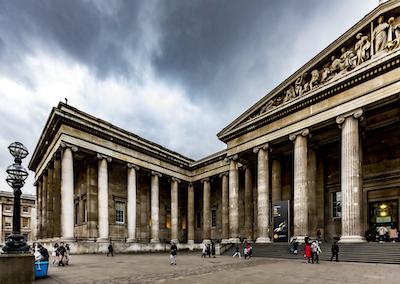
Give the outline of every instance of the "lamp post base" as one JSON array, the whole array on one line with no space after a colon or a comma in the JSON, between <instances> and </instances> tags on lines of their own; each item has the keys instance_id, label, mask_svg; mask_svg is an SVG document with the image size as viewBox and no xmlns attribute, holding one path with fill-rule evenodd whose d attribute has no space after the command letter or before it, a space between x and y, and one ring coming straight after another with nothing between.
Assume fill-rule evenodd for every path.
<instances>
[{"instance_id":1,"label":"lamp post base","mask_svg":"<svg viewBox=\"0 0 400 284\"><path fill-rule=\"evenodd\" d=\"M15 253L13 254L20 253L30 253L30 249L29 247L23 239L24 237L20 234L11 234L6 242L4 247L3 248L4 253L10 253L8 254Z\"/></svg>"}]
</instances>

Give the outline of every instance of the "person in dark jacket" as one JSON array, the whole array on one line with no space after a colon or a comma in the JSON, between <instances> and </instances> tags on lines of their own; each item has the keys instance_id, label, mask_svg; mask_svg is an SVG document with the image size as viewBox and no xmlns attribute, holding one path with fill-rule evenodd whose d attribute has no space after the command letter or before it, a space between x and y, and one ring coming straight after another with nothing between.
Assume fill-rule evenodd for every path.
<instances>
[{"instance_id":1,"label":"person in dark jacket","mask_svg":"<svg viewBox=\"0 0 400 284\"><path fill-rule=\"evenodd\" d=\"M108 258L109 254L111 254L113 258L113 247L111 242L110 245L108 247L108 252L107 256Z\"/></svg>"},{"instance_id":2,"label":"person in dark jacket","mask_svg":"<svg viewBox=\"0 0 400 284\"><path fill-rule=\"evenodd\" d=\"M64 244L65 243L61 242L59 247L57 249L58 254L59 258L59 261L58 266L65 266L63 262L63 259L65 255L66 251L65 246L64 248Z\"/></svg>"},{"instance_id":3,"label":"person in dark jacket","mask_svg":"<svg viewBox=\"0 0 400 284\"><path fill-rule=\"evenodd\" d=\"M339 247L335 241L334 244L333 244L331 249L332 253L332 256L330 260L332 263L332 259L334 258L335 255L336 257L336 262L339 262L338 257L339 251Z\"/></svg>"},{"instance_id":4,"label":"person in dark jacket","mask_svg":"<svg viewBox=\"0 0 400 284\"><path fill-rule=\"evenodd\" d=\"M43 256L42 261L48 261L49 259L49 254L47 249L45 248L40 244L39 243L38 247L40 254Z\"/></svg>"},{"instance_id":5,"label":"person in dark jacket","mask_svg":"<svg viewBox=\"0 0 400 284\"><path fill-rule=\"evenodd\" d=\"M174 265L173 264L177 265L177 247L174 242L173 244L172 242L171 246L170 251L171 249L170 257L171 261L170 265Z\"/></svg>"},{"instance_id":6,"label":"person in dark jacket","mask_svg":"<svg viewBox=\"0 0 400 284\"><path fill-rule=\"evenodd\" d=\"M211 243L211 255L213 255L214 259L216 257L215 254L216 256L215 245L213 241Z\"/></svg>"}]
</instances>

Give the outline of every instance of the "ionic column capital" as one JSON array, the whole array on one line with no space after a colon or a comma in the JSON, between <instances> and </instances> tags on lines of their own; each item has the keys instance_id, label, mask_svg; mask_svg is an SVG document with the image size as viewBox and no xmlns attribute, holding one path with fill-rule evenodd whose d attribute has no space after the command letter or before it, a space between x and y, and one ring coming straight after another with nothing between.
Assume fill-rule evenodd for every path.
<instances>
[{"instance_id":1,"label":"ionic column capital","mask_svg":"<svg viewBox=\"0 0 400 284\"><path fill-rule=\"evenodd\" d=\"M171 177L170 181L176 181L174 182L180 183L181 181L182 180L175 177Z\"/></svg>"},{"instance_id":2,"label":"ionic column capital","mask_svg":"<svg viewBox=\"0 0 400 284\"><path fill-rule=\"evenodd\" d=\"M211 179L207 177L208 178L205 178L199 181L202 183L207 182L212 182L212 180Z\"/></svg>"},{"instance_id":3,"label":"ionic column capital","mask_svg":"<svg viewBox=\"0 0 400 284\"><path fill-rule=\"evenodd\" d=\"M244 171L248 169L250 170L254 167L253 166L249 164L248 165L244 165L244 166L240 168Z\"/></svg>"},{"instance_id":4,"label":"ionic column capital","mask_svg":"<svg viewBox=\"0 0 400 284\"><path fill-rule=\"evenodd\" d=\"M223 160L227 163L229 163L232 159L233 161L237 161L239 160L239 156L238 154L234 154L234 155L227 157Z\"/></svg>"},{"instance_id":5,"label":"ionic column capital","mask_svg":"<svg viewBox=\"0 0 400 284\"><path fill-rule=\"evenodd\" d=\"M131 163L127 163L127 168L136 170L137 171L141 170L140 169L140 167L136 165Z\"/></svg>"},{"instance_id":6,"label":"ionic column capital","mask_svg":"<svg viewBox=\"0 0 400 284\"><path fill-rule=\"evenodd\" d=\"M78 147L69 143L62 141L61 140L60 145L63 149L68 148L70 148L73 152L77 152L78 151Z\"/></svg>"},{"instance_id":7,"label":"ionic column capital","mask_svg":"<svg viewBox=\"0 0 400 284\"><path fill-rule=\"evenodd\" d=\"M155 171L151 171L149 174L149 176L155 176L162 177L162 174L158 172Z\"/></svg>"},{"instance_id":8,"label":"ionic column capital","mask_svg":"<svg viewBox=\"0 0 400 284\"><path fill-rule=\"evenodd\" d=\"M223 176L227 176L228 177L229 176L229 172L227 171L228 172L224 172L218 175L220 176L218 177L222 178Z\"/></svg>"},{"instance_id":9,"label":"ionic column capital","mask_svg":"<svg viewBox=\"0 0 400 284\"><path fill-rule=\"evenodd\" d=\"M347 118L352 116L356 119L360 118L360 120L362 120L363 110L362 108L358 108L358 109L353 110L344 114L340 115L336 118L336 123L340 126L346 119Z\"/></svg>"},{"instance_id":10,"label":"ionic column capital","mask_svg":"<svg viewBox=\"0 0 400 284\"><path fill-rule=\"evenodd\" d=\"M108 161L106 162L111 162L112 160L112 158L103 154L99 153L97 153L96 157L98 158L96 159L102 160L100 159L105 159Z\"/></svg>"},{"instance_id":11,"label":"ionic column capital","mask_svg":"<svg viewBox=\"0 0 400 284\"><path fill-rule=\"evenodd\" d=\"M289 140L293 142L295 141L298 135L302 135L304 137L308 136L309 134L311 138L311 135L309 129L310 128L307 128L303 129L299 131L293 133L289 135Z\"/></svg>"},{"instance_id":12,"label":"ionic column capital","mask_svg":"<svg viewBox=\"0 0 400 284\"><path fill-rule=\"evenodd\" d=\"M270 149L271 152L272 150L272 149L269 144L270 143L266 143L266 144L258 146L253 148L253 152L256 153L258 153L260 149L262 149L266 151L266 150Z\"/></svg>"}]
</instances>

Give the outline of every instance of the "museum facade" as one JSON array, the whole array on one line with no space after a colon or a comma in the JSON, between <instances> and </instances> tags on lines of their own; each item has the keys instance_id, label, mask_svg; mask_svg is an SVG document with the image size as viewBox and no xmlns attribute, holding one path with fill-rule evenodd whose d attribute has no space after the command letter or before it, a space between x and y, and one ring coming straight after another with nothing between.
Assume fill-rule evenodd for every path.
<instances>
[{"instance_id":1,"label":"museum facade","mask_svg":"<svg viewBox=\"0 0 400 284\"><path fill-rule=\"evenodd\" d=\"M189 246L214 240L222 243L246 240L259 243L273 242L276 236L273 224L275 203L288 200L288 212L287 232L301 240L307 236L316 237L318 229L326 240L338 239L342 242L364 242L364 231L373 225L398 226L400 190L400 47L400 0L391 0L380 5L291 76L216 135L227 145L225 150L195 161L63 103L53 108L28 166L35 174L35 184L37 189L38 237L43 242L61 239L85 242L107 243L111 240L123 240L128 251L139 244L154 245L174 242Z\"/></svg>"}]
</instances>

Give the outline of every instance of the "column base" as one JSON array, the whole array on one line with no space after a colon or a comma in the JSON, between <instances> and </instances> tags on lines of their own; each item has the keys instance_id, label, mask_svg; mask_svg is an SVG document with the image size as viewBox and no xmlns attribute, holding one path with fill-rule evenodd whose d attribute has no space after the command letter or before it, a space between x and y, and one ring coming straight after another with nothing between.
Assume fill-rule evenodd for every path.
<instances>
[{"instance_id":1,"label":"column base","mask_svg":"<svg viewBox=\"0 0 400 284\"><path fill-rule=\"evenodd\" d=\"M160 243L160 239L152 239L151 238L150 243Z\"/></svg>"},{"instance_id":2,"label":"column base","mask_svg":"<svg viewBox=\"0 0 400 284\"><path fill-rule=\"evenodd\" d=\"M271 241L269 237L261 237L257 238L255 243L259 244L260 243L271 243Z\"/></svg>"},{"instance_id":3,"label":"column base","mask_svg":"<svg viewBox=\"0 0 400 284\"><path fill-rule=\"evenodd\" d=\"M125 241L128 243L137 243L137 239L135 238L129 238Z\"/></svg>"},{"instance_id":4,"label":"column base","mask_svg":"<svg viewBox=\"0 0 400 284\"><path fill-rule=\"evenodd\" d=\"M305 243L305 237L307 236L294 236L294 237L298 243Z\"/></svg>"},{"instance_id":5,"label":"column base","mask_svg":"<svg viewBox=\"0 0 400 284\"><path fill-rule=\"evenodd\" d=\"M246 241L244 242L249 243L254 243L254 240L251 238L249 238L244 240Z\"/></svg>"},{"instance_id":6,"label":"column base","mask_svg":"<svg viewBox=\"0 0 400 284\"><path fill-rule=\"evenodd\" d=\"M187 243L189 245L194 245L194 240L188 240Z\"/></svg>"},{"instance_id":7,"label":"column base","mask_svg":"<svg viewBox=\"0 0 400 284\"><path fill-rule=\"evenodd\" d=\"M221 244L225 244L230 243L230 240L228 239L222 239L221 242Z\"/></svg>"},{"instance_id":8,"label":"column base","mask_svg":"<svg viewBox=\"0 0 400 284\"><path fill-rule=\"evenodd\" d=\"M241 243L239 238L229 238L229 243Z\"/></svg>"},{"instance_id":9,"label":"column base","mask_svg":"<svg viewBox=\"0 0 400 284\"><path fill-rule=\"evenodd\" d=\"M172 243L177 244L179 244L179 240L177 239L173 239L169 242L172 244Z\"/></svg>"},{"instance_id":10,"label":"column base","mask_svg":"<svg viewBox=\"0 0 400 284\"><path fill-rule=\"evenodd\" d=\"M64 242L64 244L74 242L76 241L76 238L72 237L61 237L58 241L60 242Z\"/></svg>"},{"instance_id":11,"label":"column base","mask_svg":"<svg viewBox=\"0 0 400 284\"><path fill-rule=\"evenodd\" d=\"M342 236L338 242L341 243L362 243L366 242L364 238L363 237L354 235L355 236Z\"/></svg>"},{"instance_id":12,"label":"column base","mask_svg":"<svg viewBox=\"0 0 400 284\"><path fill-rule=\"evenodd\" d=\"M206 244L211 244L211 240L209 239L203 239L203 242L201 243Z\"/></svg>"}]
</instances>

